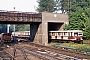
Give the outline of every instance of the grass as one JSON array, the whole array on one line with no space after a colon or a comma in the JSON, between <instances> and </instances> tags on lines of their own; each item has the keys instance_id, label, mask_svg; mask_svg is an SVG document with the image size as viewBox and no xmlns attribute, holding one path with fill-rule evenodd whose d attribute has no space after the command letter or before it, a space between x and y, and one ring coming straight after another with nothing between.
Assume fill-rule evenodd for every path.
<instances>
[{"instance_id":1,"label":"grass","mask_svg":"<svg viewBox=\"0 0 90 60\"><path fill-rule=\"evenodd\" d=\"M83 40L84 43L86 43L90 44L90 40Z\"/></svg>"},{"instance_id":2,"label":"grass","mask_svg":"<svg viewBox=\"0 0 90 60\"><path fill-rule=\"evenodd\" d=\"M62 47L74 49L76 49L80 51L88 51L88 54L90 54L89 50L90 52L90 40L85 40L83 41L85 44L79 44L71 42L69 43L50 43L49 46ZM87 43L88 44L86 44L86 43Z\"/></svg>"}]
</instances>

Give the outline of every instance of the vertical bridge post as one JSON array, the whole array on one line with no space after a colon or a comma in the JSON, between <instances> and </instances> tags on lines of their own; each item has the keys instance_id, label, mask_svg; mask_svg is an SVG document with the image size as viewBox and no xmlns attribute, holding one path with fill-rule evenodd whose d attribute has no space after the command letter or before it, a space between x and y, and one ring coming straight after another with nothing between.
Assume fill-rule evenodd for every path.
<instances>
[{"instance_id":1,"label":"vertical bridge post","mask_svg":"<svg viewBox=\"0 0 90 60\"><path fill-rule=\"evenodd\" d=\"M38 24L33 23L31 24L30 25L30 42L33 42L37 31L38 29Z\"/></svg>"}]
</instances>

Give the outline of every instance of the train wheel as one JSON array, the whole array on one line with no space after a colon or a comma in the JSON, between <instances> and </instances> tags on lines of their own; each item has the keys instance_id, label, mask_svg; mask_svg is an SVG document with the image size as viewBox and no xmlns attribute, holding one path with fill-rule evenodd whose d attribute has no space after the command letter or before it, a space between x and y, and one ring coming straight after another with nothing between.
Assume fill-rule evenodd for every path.
<instances>
[{"instance_id":1,"label":"train wheel","mask_svg":"<svg viewBox=\"0 0 90 60\"><path fill-rule=\"evenodd\" d=\"M83 40L82 41L81 39L80 44L83 44Z\"/></svg>"},{"instance_id":2,"label":"train wheel","mask_svg":"<svg viewBox=\"0 0 90 60\"><path fill-rule=\"evenodd\" d=\"M83 41L81 40L77 42L80 44L83 44Z\"/></svg>"}]
</instances>

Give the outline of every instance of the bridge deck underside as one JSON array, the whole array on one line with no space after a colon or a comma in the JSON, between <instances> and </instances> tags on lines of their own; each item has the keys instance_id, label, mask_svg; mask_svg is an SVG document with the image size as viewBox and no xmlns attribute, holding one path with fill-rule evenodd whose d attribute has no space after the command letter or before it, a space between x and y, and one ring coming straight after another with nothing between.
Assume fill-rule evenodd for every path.
<instances>
[{"instance_id":1,"label":"bridge deck underside","mask_svg":"<svg viewBox=\"0 0 90 60\"><path fill-rule=\"evenodd\" d=\"M26 12L22 12L10 11L0 11L0 21L8 21L13 22L11 21L16 22L41 22L42 15L40 13L36 13Z\"/></svg>"}]
</instances>

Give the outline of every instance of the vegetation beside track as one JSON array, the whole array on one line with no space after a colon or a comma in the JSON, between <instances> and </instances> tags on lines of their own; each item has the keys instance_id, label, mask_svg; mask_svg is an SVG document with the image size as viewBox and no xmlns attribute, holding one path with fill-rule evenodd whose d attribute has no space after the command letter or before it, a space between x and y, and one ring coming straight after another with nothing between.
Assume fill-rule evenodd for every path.
<instances>
[{"instance_id":1,"label":"vegetation beside track","mask_svg":"<svg viewBox=\"0 0 90 60\"><path fill-rule=\"evenodd\" d=\"M50 43L49 46L52 46L60 48L68 48L73 50L77 50L78 52L82 52L86 54L86 53L90 55L90 40L85 40L84 39L83 44L79 44L71 42L67 43Z\"/></svg>"}]
</instances>

